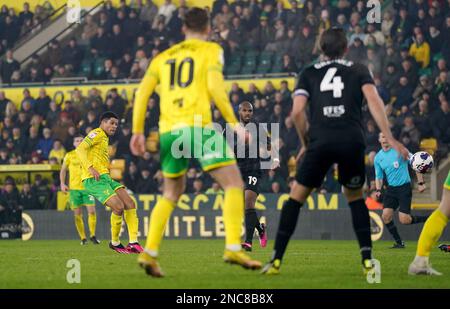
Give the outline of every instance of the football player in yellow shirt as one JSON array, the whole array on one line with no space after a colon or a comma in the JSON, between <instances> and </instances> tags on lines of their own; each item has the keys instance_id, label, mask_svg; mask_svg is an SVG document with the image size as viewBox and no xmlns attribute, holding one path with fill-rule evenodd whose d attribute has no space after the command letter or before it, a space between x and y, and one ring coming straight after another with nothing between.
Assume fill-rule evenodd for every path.
<instances>
[{"instance_id":1,"label":"football player in yellow shirt","mask_svg":"<svg viewBox=\"0 0 450 309\"><path fill-rule=\"evenodd\" d=\"M88 243L86 237L83 218L82 206L86 206L88 214L88 223L90 238L93 244L100 244L95 235L96 227L96 219L95 202L94 197L88 194L84 189L81 179L81 170L82 172L81 164L75 150L72 150L65 155L60 172L60 176L61 190L64 192L69 192L69 200L70 206L74 213L75 225L81 240L81 245L85 245ZM83 136L79 135L74 137L74 140L73 144L75 148L83 141ZM67 170L69 173L69 186L66 185Z\"/></svg>"},{"instance_id":2,"label":"football player in yellow shirt","mask_svg":"<svg viewBox=\"0 0 450 309\"><path fill-rule=\"evenodd\" d=\"M118 127L118 116L112 112L109 111L102 114L100 121L100 127L91 131L79 145L76 149L77 154L82 164L82 182L85 190L96 198L103 204L112 209L111 218L111 241L108 246L113 250L119 253L141 253L143 249L138 242L138 220L135 203L128 193L123 185L113 180L109 174L109 164L110 164L108 151L109 137L114 135ZM124 216L128 229L129 239L129 243L126 248L120 243L119 236L122 224L122 216Z\"/></svg>"},{"instance_id":3,"label":"football player in yellow shirt","mask_svg":"<svg viewBox=\"0 0 450 309\"><path fill-rule=\"evenodd\" d=\"M232 108L225 90L222 72L223 66L223 50L218 44L206 41L210 33L209 16L205 10L194 7L185 14L183 29L187 39L160 54L153 59L137 91L133 112L133 134L130 146L134 155L142 155L145 150L145 138L143 133L147 102L159 83L160 107L159 129L160 133L160 154L164 183L163 196L158 201L151 214L147 241L144 251L138 258L138 262L145 270L147 274L156 277L162 277L163 273L157 260L165 226L180 196L185 191L185 174L191 157L198 160L204 171L209 172L225 191L223 214L226 234L224 260L229 263L238 264L248 269L261 269L261 262L252 259L241 251L241 232L244 210L243 182L233 154L222 135L212 128L211 101L213 101L224 117L241 138L245 138L242 130ZM217 147L208 147L212 142ZM180 142L183 146L181 151Z\"/></svg>"},{"instance_id":4,"label":"football player in yellow shirt","mask_svg":"<svg viewBox=\"0 0 450 309\"><path fill-rule=\"evenodd\" d=\"M413 261L409 266L408 271L409 275L430 275L439 276L443 274L432 268L429 258L432 248L439 239L448 223L450 219L450 170L445 181L441 201L438 209L435 210L427 219L420 235L416 252L416 255ZM446 251L446 245L440 245L441 250Z\"/></svg>"}]
</instances>

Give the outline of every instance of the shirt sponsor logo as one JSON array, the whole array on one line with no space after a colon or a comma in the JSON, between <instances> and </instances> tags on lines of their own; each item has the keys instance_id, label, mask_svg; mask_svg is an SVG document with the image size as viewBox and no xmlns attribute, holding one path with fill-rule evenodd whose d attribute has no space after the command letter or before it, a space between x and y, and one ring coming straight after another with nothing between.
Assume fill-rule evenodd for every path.
<instances>
[{"instance_id":1,"label":"shirt sponsor logo","mask_svg":"<svg viewBox=\"0 0 450 309\"><path fill-rule=\"evenodd\" d=\"M337 106L327 106L323 107L323 113L325 117L334 118L338 118L345 114L345 109L344 105L341 105Z\"/></svg>"}]
</instances>

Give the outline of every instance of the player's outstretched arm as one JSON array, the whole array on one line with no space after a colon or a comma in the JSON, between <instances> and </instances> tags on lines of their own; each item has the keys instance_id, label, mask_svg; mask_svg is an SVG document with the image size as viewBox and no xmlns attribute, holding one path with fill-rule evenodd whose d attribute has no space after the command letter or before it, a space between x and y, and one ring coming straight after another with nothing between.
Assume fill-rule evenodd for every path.
<instances>
[{"instance_id":1,"label":"player's outstretched arm","mask_svg":"<svg viewBox=\"0 0 450 309\"><path fill-rule=\"evenodd\" d=\"M61 191L66 192L68 191L68 185L67 187L66 183L67 167L66 160L65 158L61 167L60 174L60 183Z\"/></svg>"},{"instance_id":2,"label":"player's outstretched arm","mask_svg":"<svg viewBox=\"0 0 450 309\"><path fill-rule=\"evenodd\" d=\"M362 91L364 95L367 100L369 109L372 116L377 124L379 128L386 138L391 146L405 159L408 159L409 152L403 145L394 138L390 129L389 125L384 108L384 104L378 93L376 87L372 84L366 84L362 86Z\"/></svg>"},{"instance_id":3,"label":"player's outstretched arm","mask_svg":"<svg viewBox=\"0 0 450 309\"><path fill-rule=\"evenodd\" d=\"M130 143L130 148L133 154L139 156L143 155L145 151L144 125L147 108L147 104L149 99L156 87L158 80L152 72L152 66L144 77L140 84L136 93L135 99L133 107L133 126L132 130L133 134Z\"/></svg>"}]
</instances>

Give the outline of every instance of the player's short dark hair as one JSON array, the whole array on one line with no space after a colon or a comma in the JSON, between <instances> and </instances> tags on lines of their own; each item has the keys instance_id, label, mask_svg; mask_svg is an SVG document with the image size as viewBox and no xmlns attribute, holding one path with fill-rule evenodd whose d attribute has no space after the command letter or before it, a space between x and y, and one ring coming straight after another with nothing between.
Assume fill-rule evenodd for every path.
<instances>
[{"instance_id":1,"label":"player's short dark hair","mask_svg":"<svg viewBox=\"0 0 450 309\"><path fill-rule=\"evenodd\" d=\"M111 111L107 111L102 114L100 118L100 122L102 122L104 120L109 120L110 118L114 118L118 120L119 119L117 115L113 112Z\"/></svg>"},{"instance_id":2,"label":"player's short dark hair","mask_svg":"<svg viewBox=\"0 0 450 309\"><path fill-rule=\"evenodd\" d=\"M209 23L209 16L206 10L202 9L198 7L193 7L187 11L185 15L184 24L186 27L188 29L195 32L203 32L206 30Z\"/></svg>"},{"instance_id":3,"label":"player's short dark hair","mask_svg":"<svg viewBox=\"0 0 450 309\"><path fill-rule=\"evenodd\" d=\"M320 38L320 48L325 55L333 59L342 57L346 51L348 43L347 38L345 32L342 28L333 27L323 32Z\"/></svg>"}]
</instances>

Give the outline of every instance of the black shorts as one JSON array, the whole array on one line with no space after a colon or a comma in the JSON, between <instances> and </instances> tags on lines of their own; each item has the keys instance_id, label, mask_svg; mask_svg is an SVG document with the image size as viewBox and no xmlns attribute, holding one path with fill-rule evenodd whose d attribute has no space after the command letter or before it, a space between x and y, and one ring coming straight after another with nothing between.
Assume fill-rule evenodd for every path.
<instances>
[{"instance_id":1,"label":"black shorts","mask_svg":"<svg viewBox=\"0 0 450 309\"><path fill-rule=\"evenodd\" d=\"M363 187L365 180L365 146L359 143L348 143L311 144L308 148L297 170L296 179L298 183L310 188L316 188L320 187L327 172L334 163L338 163L338 180L340 184L350 189L357 189Z\"/></svg>"},{"instance_id":2,"label":"black shorts","mask_svg":"<svg viewBox=\"0 0 450 309\"><path fill-rule=\"evenodd\" d=\"M410 183L408 183L403 185L395 187L388 186L384 194L383 201L383 208L390 208L395 210L399 207L399 211L406 214L410 214L411 210L412 192L412 188Z\"/></svg>"},{"instance_id":3,"label":"black shorts","mask_svg":"<svg viewBox=\"0 0 450 309\"><path fill-rule=\"evenodd\" d=\"M247 171L242 171L242 176L244 183L244 190L250 190L258 194L260 193L259 189L259 185L261 178L261 173L258 171L251 171L245 172Z\"/></svg>"}]
</instances>

